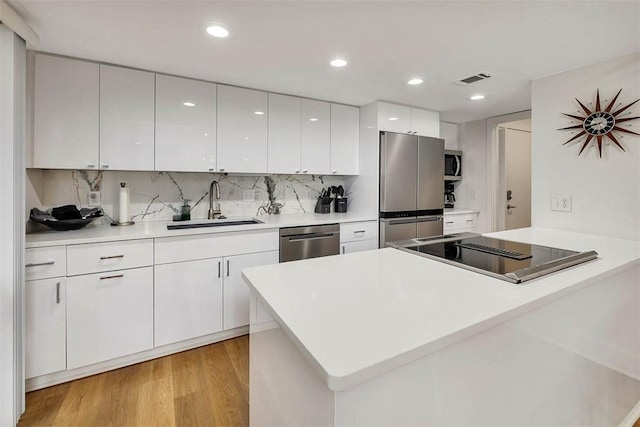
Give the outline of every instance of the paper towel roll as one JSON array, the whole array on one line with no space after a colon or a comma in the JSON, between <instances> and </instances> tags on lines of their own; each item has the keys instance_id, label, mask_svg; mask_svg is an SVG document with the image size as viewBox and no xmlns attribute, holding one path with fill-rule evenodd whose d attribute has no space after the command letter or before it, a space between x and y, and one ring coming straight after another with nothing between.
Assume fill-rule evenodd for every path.
<instances>
[{"instance_id":1,"label":"paper towel roll","mask_svg":"<svg viewBox=\"0 0 640 427\"><path fill-rule=\"evenodd\" d=\"M126 183L121 183L121 187L119 193L119 220L118 218L119 223L125 223L130 221L130 195L129 188L125 188Z\"/></svg>"}]
</instances>

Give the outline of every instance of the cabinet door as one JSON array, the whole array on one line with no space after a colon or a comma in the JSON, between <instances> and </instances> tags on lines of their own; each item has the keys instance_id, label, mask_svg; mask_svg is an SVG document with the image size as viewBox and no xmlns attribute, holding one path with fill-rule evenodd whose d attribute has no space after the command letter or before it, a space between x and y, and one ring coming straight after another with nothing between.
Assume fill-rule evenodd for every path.
<instances>
[{"instance_id":1,"label":"cabinet door","mask_svg":"<svg viewBox=\"0 0 640 427\"><path fill-rule=\"evenodd\" d=\"M247 325L249 324L250 294L249 288L242 278L241 273L242 269L257 266L271 264L277 264L279 260L279 251L264 252L227 257L224 260L225 273L224 282L224 328L225 330Z\"/></svg>"},{"instance_id":2,"label":"cabinet door","mask_svg":"<svg viewBox=\"0 0 640 427\"><path fill-rule=\"evenodd\" d=\"M161 171L198 171L203 172L216 170L216 84L163 75L156 75L156 114L155 169Z\"/></svg>"},{"instance_id":3,"label":"cabinet door","mask_svg":"<svg viewBox=\"0 0 640 427\"><path fill-rule=\"evenodd\" d=\"M348 106L335 104L331 104L331 146L330 150L331 160L331 173L342 175L358 175L359 151L359 108Z\"/></svg>"},{"instance_id":4,"label":"cabinet door","mask_svg":"<svg viewBox=\"0 0 640 427\"><path fill-rule=\"evenodd\" d=\"M79 276L67 278L67 368L72 369L132 354L153 348L153 267L142 268Z\"/></svg>"},{"instance_id":5,"label":"cabinet door","mask_svg":"<svg viewBox=\"0 0 640 427\"><path fill-rule=\"evenodd\" d=\"M440 128L439 113L431 111L415 108L411 108L411 130L421 136L429 136L439 138L440 136Z\"/></svg>"},{"instance_id":6,"label":"cabinet door","mask_svg":"<svg viewBox=\"0 0 640 427\"><path fill-rule=\"evenodd\" d=\"M218 129L217 138L218 168L220 172L263 173L267 171L267 131L268 101L266 92L227 86L218 85Z\"/></svg>"},{"instance_id":7,"label":"cabinet door","mask_svg":"<svg viewBox=\"0 0 640 427\"><path fill-rule=\"evenodd\" d=\"M64 370L66 369L66 279L63 277L43 280L27 281L25 285L25 373L26 379Z\"/></svg>"},{"instance_id":8,"label":"cabinet door","mask_svg":"<svg viewBox=\"0 0 640 427\"><path fill-rule=\"evenodd\" d=\"M294 97L275 94L269 94L268 141L268 172L286 174L301 173L300 162L301 114L301 99Z\"/></svg>"},{"instance_id":9,"label":"cabinet door","mask_svg":"<svg viewBox=\"0 0 640 427\"><path fill-rule=\"evenodd\" d=\"M341 243L341 254L353 253L362 251L378 249L378 241L374 240L365 240L363 241L356 241Z\"/></svg>"},{"instance_id":10,"label":"cabinet door","mask_svg":"<svg viewBox=\"0 0 640 427\"><path fill-rule=\"evenodd\" d=\"M181 341L217 332L222 330L222 316L223 310L222 281L223 267L221 258L216 258L155 266L155 288L154 292L155 324L154 343L156 347Z\"/></svg>"},{"instance_id":11,"label":"cabinet door","mask_svg":"<svg viewBox=\"0 0 640 427\"><path fill-rule=\"evenodd\" d=\"M35 55L34 108L34 168L80 169L96 169L98 165L99 111L99 64L45 55Z\"/></svg>"},{"instance_id":12,"label":"cabinet door","mask_svg":"<svg viewBox=\"0 0 640 427\"><path fill-rule=\"evenodd\" d=\"M410 107L406 106L382 102L378 102L378 125L380 130L403 133L409 133L411 130L411 122Z\"/></svg>"},{"instance_id":13,"label":"cabinet door","mask_svg":"<svg viewBox=\"0 0 640 427\"><path fill-rule=\"evenodd\" d=\"M154 170L154 109L155 77L153 73L105 65L100 65L100 169L136 170Z\"/></svg>"},{"instance_id":14,"label":"cabinet door","mask_svg":"<svg viewBox=\"0 0 640 427\"><path fill-rule=\"evenodd\" d=\"M330 104L326 102L304 99L302 99L301 145L301 161L302 173L317 174L326 174L330 173Z\"/></svg>"}]
</instances>

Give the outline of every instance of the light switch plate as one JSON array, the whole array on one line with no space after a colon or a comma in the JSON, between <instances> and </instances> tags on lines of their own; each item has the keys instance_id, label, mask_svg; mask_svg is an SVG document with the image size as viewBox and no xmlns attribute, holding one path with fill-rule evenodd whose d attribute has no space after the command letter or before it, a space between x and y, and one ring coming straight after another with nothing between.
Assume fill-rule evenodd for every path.
<instances>
[{"instance_id":1,"label":"light switch plate","mask_svg":"<svg viewBox=\"0 0 640 427\"><path fill-rule=\"evenodd\" d=\"M554 211L567 212L571 212L572 210L571 195L553 194L551 197L551 210Z\"/></svg>"},{"instance_id":2,"label":"light switch plate","mask_svg":"<svg viewBox=\"0 0 640 427\"><path fill-rule=\"evenodd\" d=\"M87 203L89 207L96 207L101 206L101 192L99 191L90 191L88 194L88 199Z\"/></svg>"}]
</instances>

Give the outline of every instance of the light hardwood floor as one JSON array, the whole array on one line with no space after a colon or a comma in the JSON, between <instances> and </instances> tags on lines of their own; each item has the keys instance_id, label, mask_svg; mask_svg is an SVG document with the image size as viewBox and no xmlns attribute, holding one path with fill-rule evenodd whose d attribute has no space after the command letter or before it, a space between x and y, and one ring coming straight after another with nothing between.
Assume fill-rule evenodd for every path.
<instances>
[{"instance_id":1,"label":"light hardwood floor","mask_svg":"<svg viewBox=\"0 0 640 427\"><path fill-rule=\"evenodd\" d=\"M168 426L248 426L249 398L249 336L237 338L74 381L33 392L27 394L26 409L17 427L36 426L145 426L153 427ZM640 427L640 419L633 426Z\"/></svg>"},{"instance_id":2,"label":"light hardwood floor","mask_svg":"<svg viewBox=\"0 0 640 427\"><path fill-rule=\"evenodd\" d=\"M26 399L26 410L20 420L19 427L34 426L212 426L248 426L249 398L249 336L245 336L225 341L63 384L28 393Z\"/></svg>"}]
</instances>

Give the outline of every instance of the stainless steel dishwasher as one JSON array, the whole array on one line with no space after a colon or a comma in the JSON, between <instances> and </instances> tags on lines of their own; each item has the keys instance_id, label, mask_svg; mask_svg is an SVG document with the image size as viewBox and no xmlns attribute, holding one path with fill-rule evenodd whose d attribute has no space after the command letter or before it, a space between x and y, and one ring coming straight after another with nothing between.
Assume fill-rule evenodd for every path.
<instances>
[{"instance_id":1,"label":"stainless steel dishwasher","mask_svg":"<svg viewBox=\"0 0 640 427\"><path fill-rule=\"evenodd\" d=\"M328 224L330 225L309 226L280 228L280 262L285 262L318 257L339 254L340 232L339 224Z\"/></svg>"}]
</instances>

